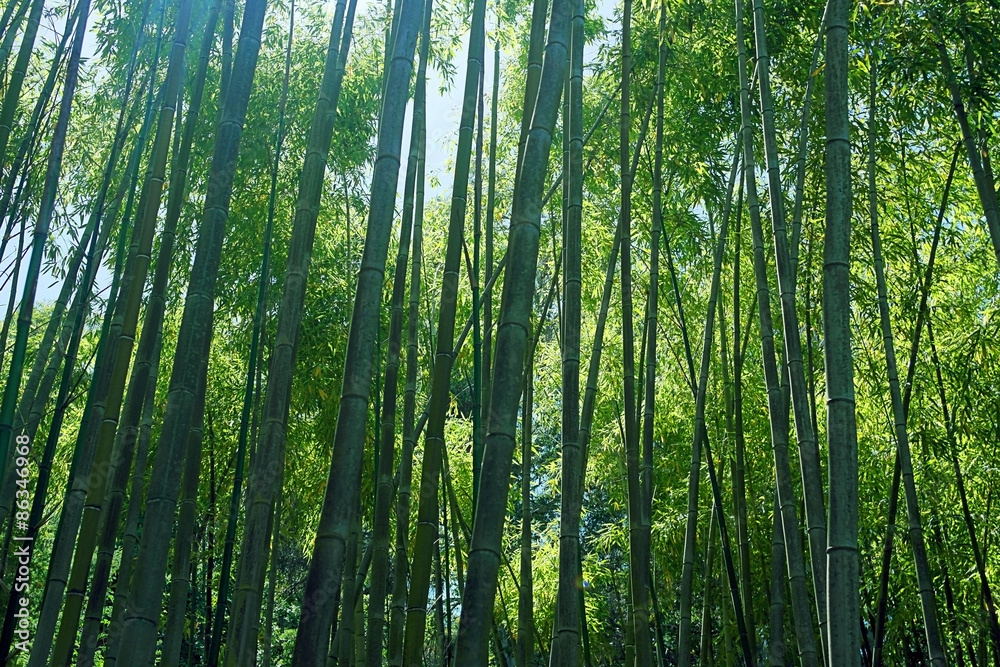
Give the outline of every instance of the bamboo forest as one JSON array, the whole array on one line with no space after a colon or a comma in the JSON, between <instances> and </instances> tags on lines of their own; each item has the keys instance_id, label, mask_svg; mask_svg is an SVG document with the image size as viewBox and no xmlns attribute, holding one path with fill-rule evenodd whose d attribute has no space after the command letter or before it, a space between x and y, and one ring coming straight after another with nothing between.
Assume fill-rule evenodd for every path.
<instances>
[{"instance_id":1,"label":"bamboo forest","mask_svg":"<svg viewBox=\"0 0 1000 667\"><path fill-rule=\"evenodd\" d=\"M993 0L29 0L0 0L0 666L413 667L1000 667L1000 208L991 158L1000 158L1000 2Z\"/></svg>"}]
</instances>

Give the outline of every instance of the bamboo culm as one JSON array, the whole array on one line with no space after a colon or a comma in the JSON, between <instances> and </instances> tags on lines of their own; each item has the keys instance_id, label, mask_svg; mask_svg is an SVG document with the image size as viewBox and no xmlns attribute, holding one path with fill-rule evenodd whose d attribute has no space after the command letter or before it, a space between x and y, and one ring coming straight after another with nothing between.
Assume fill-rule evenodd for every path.
<instances>
[{"instance_id":1,"label":"bamboo culm","mask_svg":"<svg viewBox=\"0 0 1000 667\"><path fill-rule=\"evenodd\" d=\"M332 462L307 580L293 656L295 667L320 667L325 656L328 633L334 610L333 601L340 586L346 538L353 518L353 498L359 485L367 410L373 372L372 362L381 309L381 297L398 176L404 117L417 34L424 5L421 0L403 0L381 114L377 159L374 166L365 247L358 278L345 359L345 370L332 455Z\"/></svg>"},{"instance_id":2,"label":"bamboo culm","mask_svg":"<svg viewBox=\"0 0 1000 667\"><path fill-rule=\"evenodd\" d=\"M548 42L543 63L538 95L516 185L508 244L508 265L505 272L503 300L496 335L497 345L492 378L492 393L483 467L495 472L482 479L481 495L484 500L476 508L456 651L456 663L473 667L485 666L488 658L488 635L492 622L500 559L500 548L515 438L515 425L524 369L523 356L527 343L531 304L538 259L540 208L553 133L563 87L569 43L569 24L573 8L570 0L554 0Z\"/></svg>"}]
</instances>

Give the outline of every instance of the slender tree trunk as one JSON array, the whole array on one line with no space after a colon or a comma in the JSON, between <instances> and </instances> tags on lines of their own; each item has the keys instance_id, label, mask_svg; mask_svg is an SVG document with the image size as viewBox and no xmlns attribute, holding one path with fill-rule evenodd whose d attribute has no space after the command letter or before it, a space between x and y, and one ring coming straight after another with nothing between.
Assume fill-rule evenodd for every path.
<instances>
[{"instance_id":1,"label":"slender tree trunk","mask_svg":"<svg viewBox=\"0 0 1000 667\"><path fill-rule=\"evenodd\" d=\"M433 614L432 626L433 630L433 639L431 643L430 652L438 665L445 665L445 653L446 641L443 605L444 599L444 590L441 553L442 549L441 544L447 533L447 525L443 530L439 519L433 553L434 581L432 610ZM440 506L443 511L446 506L447 502Z\"/></svg>"},{"instance_id":2,"label":"slender tree trunk","mask_svg":"<svg viewBox=\"0 0 1000 667\"><path fill-rule=\"evenodd\" d=\"M881 325L886 361L898 455L906 499L910 542L912 547L928 651L932 664L943 667L947 663L939 632L934 593L921 523L920 511L917 498L906 423L907 419L900 389L890 317L878 219L878 202L876 184L876 70L873 62L870 68L869 135L868 181L869 189L869 212L871 224L871 236Z\"/></svg>"},{"instance_id":3,"label":"slender tree trunk","mask_svg":"<svg viewBox=\"0 0 1000 667\"><path fill-rule=\"evenodd\" d=\"M529 37L523 104L523 111L521 118L514 186L516 188L519 180L523 163L524 148L531 128L531 120L538 95L543 67L543 55L545 40L545 24L551 3L550 0L533 0Z\"/></svg>"},{"instance_id":4,"label":"slender tree trunk","mask_svg":"<svg viewBox=\"0 0 1000 667\"><path fill-rule=\"evenodd\" d=\"M462 537L467 543L471 535L471 530L462 516L452 481L447 451L445 451L443 465L444 481L443 485L446 491L451 514L451 526L452 537L456 546L455 552L456 556L456 578L458 586L459 599L463 596L465 582L461 543Z\"/></svg>"},{"instance_id":5,"label":"slender tree trunk","mask_svg":"<svg viewBox=\"0 0 1000 667\"><path fill-rule=\"evenodd\" d=\"M327 646L327 653L325 663L327 667L337 667L339 658L340 646L340 637L339 614L335 614L326 640ZM341 606L340 602L341 594L341 590L338 591L334 601L334 605L338 610Z\"/></svg>"},{"instance_id":6,"label":"slender tree trunk","mask_svg":"<svg viewBox=\"0 0 1000 667\"><path fill-rule=\"evenodd\" d=\"M453 611L452 600L451 573L452 547L453 545L457 553L461 549L456 528L457 521L449 522L448 502L442 506L442 518L444 546L443 581L443 598L442 602L444 622L444 651L442 660L444 665L451 665L453 661L453 630L452 615ZM452 534L455 538L454 545L450 540L448 527L452 527ZM446 471L449 479L444 481L450 482L450 470Z\"/></svg>"},{"instance_id":7,"label":"slender tree trunk","mask_svg":"<svg viewBox=\"0 0 1000 667\"><path fill-rule=\"evenodd\" d=\"M807 76L798 141L798 151L795 169L795 186L791 227L790 251L789 255L794 286L798 282L799 253L802 233L802 221L805 186L806 164L810 131L810 117L816 77L820 71L818 65L823 43L828 8L825 7L820 23ZM818 432L815 417L813 417L813 434ZM811 350L810 341L807 335L807 348ZM810 384L810 398L814 394ZM812 378L812 369L810 364L810 381ZM811 356L807 356L808 360L811 365ZM810 406L814 406L814 401L810 401Z\"/></svg>"},{"instance_id":8,"label":"slender tree trunk","mask_svg":"<svg viewBox=\"0 0 1000 667\"><path fill-rule=\"evenodd\" d=\"M201 551L207 552L206 564L203 627L202 637L204 653L206 658L211 639L213 614L213 587L215 563L215 526L217 519L217 493L214 439L209 440L209 503L208 512L204 519Z\"/></svg>"},{"instance_id":9,"label":"slender tree trunk","mask_svg":"<svg viewBox=\"0 0 1000 667\"><path fill-rule=\"evenodd\" d=\"M525 353L525 372L523 389L521 443L522 460L521 481L522 507L520 553L520 581L516 579L508 561L507 565L511 578L517 581L518 595L517 644L513 658L518 667L524 667L535 662L534 638L538 636L534 619L534 600L532 574L531 483L531 463L533 443L532 417L534 385L533 371L536 349L553 303L559 283L562 255L556 257L554 270L548 293L540 309L541 316L534 329L534 333ZM454 513L458 513L458 505L448 479Z\"/></svg>"},{"instance_id":10,"label":"slender tree trunk","mask_svg":"<svg viewBox=\"0 0 1000 667\"><path fill-rule=\"evenodd\" d=\"M404 112L413 65L413 54L424 3L420 0L403 0L380 119L378 158L374 166L365 246L356 291L345 360L345 371L334 443L331 468L306 585L292 663L298 667L320 667L325 653L326 636L333 613L332 603L340 584L347 533L354 513L350 500L355 495L360 479L368 400L373 372L372 357L381 308L381 294L397 185Z\"/></svg>"},{"instance_id":11,"label":"slender tree trunk","mask_svg":"<svg viewBox=\"0 0 1000 667\"><path fill-rule=\"evenodd\" d=\"M187 602L190 588L191 552L194 539L198 484L200 472L203 434L203 413L205 399L204 394L195 406L198 411L193 420L186 452L182 495L179 505L176 531L173 549L171 578L160 664L166 667L179 667L181 644L186 622ZM210 440L215 440L211 413L208 413L208 434ZM206 389L204 383L199 390L203 395Z\"/></svg>"},{"instance_id":12,"label":"slender tree trunk","mask_svg":"<svg viewBox=\"0 0 1000 667\"><path fill-rule=\"evenodd\" d=\"M892 560L893 548L898 510L898 490L901 474L901 464L897 446L897 454L895 458L887 516L885 537L883 546L879 582L879 593L877 598L874 622L874 643L872 665L876 667L882 667L884 663L884 642L888 609L888 589Z\"/></svg>"},{"instance_id":13,"label":"slender tree trunk","mask_svg":"<svg viewBox=\"0 0 1000 667\"><path fill-rule=\"evenodd\" d=\"M628 498L629 538L629 571L635 643L635 667L645 667L651 664L648 598L648 544L644 543L642 524L642 492L640 486L640 467L636 413L631 265L631 203L632 179L629 170L630 126L631 16L632 0L625 0L623 12L622 45L620 140L621 205L620 212L622 231L621 262L622 336L623 341L624 379L625 443ZM642 146L636 146L637 153Z\"/></svg>"},{"instance_id":14,"label":"slender tree trunk","mask_svg":"<svg viewBox=\"0 0 1000 667\"><path fill-rule=\"evenodd\" d=\"M942 540L940 527L936 521L933 525L932 535L939 555L949 619L948 626L958 667L965 667L964 651L962 644L958 618L955 606L955 597L946 557L950 555Z\"/></svg>"},{"instance_id":15,"label":"slender tree trunk","mask_svg":"<svg viewBox=\"0 0 1000 667\"><path fill-rule=\"evenodd\" d=\"M549 667L575 666L580 664L580 608L577 582L580 576L580 544L579 531L585 463L580 427L580 355L582 260L582 199L583 191L582 136L583 40L584 4L578 1L574 6L572 21L569 91L569 118L564 120L569 136L567 221L563 243L566 266L564 274L563 300L565 307L562 342L562 439L559 577L557 605ZM621 235L616 235L615 254ZM603 334L603 320L598 330Z\"/></svg>"},{"instance_id":16,"label":"slender tree trunk","mask_svg":"<svg viewBox=\"0 0 1000 667\"><path fill-rule=\"evenodd\" d=\"M784 631L785 589L785 548L780 509L776 492L775 495L773 517L770 577L769 630L769 659L771 667L782 667L786 664Z\"/></svg>"},{"instance_id":17,"label":"slender tree trunk","mask_svg":"<svg viewBox=\"0 0 1000 667\"><path fill-rule=\"evenodd\" d=\"M233 42L235 30L235 0L223 0L220 54L220 86L217 106L220 118L226 104L226 100L230 89L233 70Z\"/></svg>"},{"instance_id":18,"label":"slender tree trunk","mask_svg":"<svg viewBox=\"0 0 1000 667\"><path fill-rule=\"evenodd\" d=\"M847 82L848 76L848 0L830 0L827 19L826 74L827 192L823 282L824 348L827 390L827 430L829 447L830 513L827 555L828 597L828 665L848 667L860 664L858 534L858 453L850 324L850 223L852 204Z\"/></svg>"},{"instance_id":19,"label":"slender tree trunk","mask_svg":"<svg viewBox=\"0 0 1000 667\"><path fill-rule=\"evenodd\" d=\"M540 208L553 132L564 82L572 5L570 0L555 0L538 94L517 180L508 243L508 266L505 273L503 303L498 325L496 358L494 364L489 424L483 467L493 472L482 480L481 494L484 500L477 506L469 557L469 567L458 635L456 664L472 667L484 666L488 658L488 635L497 585L503 527L513 450L515 446L515 425L523 372L523 356L528 340L528 327L538 260Z\"/></svg>"},{"instance_id":20,"label":"slender tree trunk","mask_svg":"<svg viewBox=\"0 0 1000 667\"><path fill-rule=\"evenodd\" d=\"M351 667L355 664L354 655L354 639L355 629L354 600L358 583L356 577L360 527L360 517L356 517L348 538L344 568L345 573L344 578L341 614L338 629L339 644L338 655L338 666Z\"/></svg>"},{"instance_id":21,"label":"slender tree trunk","mask_svg":"<svg viewBox=\"0 0 1000 667\"><path fill-rule=\"evenodd\" d=\"M244 8L243 23L234 68L234 75L218 127L207 187L207 192L191 276L178 338L164 420L150 482L142 535L118 659L127 664L145 664L152 660L166 568L166 553L161 546L170 533L179 490L178 484L192 421L197 408L198 389L206 376L213 318L215 290L241 136L258 55L266 0L248 0Z\"/></svg>"},{"instance_id":22,"label":"slender tree trunk","mask_svg":"<svg viewBox=\"0 0 1000 667\"><path fill-rule=\"evenodd\" d=\"M983 154L988 161L988 154L978 146L972 131L967 112L942 33L938 25L932 21L931 25L941 59L945 82L950 94L953 107L958 121L977 192L982 206L992 244L998 263L1000 263L1000 212L996 190L993 186L984 167Z\"/></svg>"},{"instance_id":23,"label":"slender tree trunk","mask_svg":"<svg viewBox=\"0 0 1000 667\"><path fill-rule=\"evenodd\" d=\"M805 576L805 570L788 454L788 438L787 419L782 419L786 405L782 398L774 345L770 298L763 245L763 236L757 192L754 151L747 74L747 58L743 30L742 1L736 3L736 18L743 140L744 181L753 237L754 263L760 337L767 397L778 501L780 507L786 552L793 618L800 659L805 667L817 667L821 662L816 646Z\"/></svg>"},{"instance_id":24,"label":"slender tree trunk","mask_svg":"<svg viewBox=\"0 0 1000 667\"><path fill-rule=\"evenodd\" d=\"M129 228L136 190L140 158L144 150L154 114L153 75L151 71L145 106L146 112L130 156L128 166L111 208L106 215L109 226L116 219L123 194L127 189L128 195L118 235L118 241L110 289L108 293L92 376L95 380L91 382L77 437L70 477L75 477L80 459L89 459L90 451L82 452L89 441L89 421L96 394L96 378L102 378L108 367L105 361L109 340L113 336L108 332L119 331L113 321L114 309L123 268ZM78 520L82 496L78 494L73 503L74 511L68 511L65 502L56 532L55 545L63 545L63 550L59 558L59 575L55 578L60 581L64 580L71 555L72 541L61 539L65 526ZM49 573L55 572L54 563L50 559ZM58 433L49 435L58 439ZM72 521L68 520L70 516L77 517ZM157 39L157 52L160 43ZM111 231L107 225L104 230ZM88 280L93 283L93 276Z\"/></svg>"},{"instance_id":25,"label":"slender tree trunk","mask_svg":"<svg viewBox=\"0 0 1000 667\"><path fill-rule=\"evenodd\" d=\"M270 180L267 220L264 231L261 265L258 280L257 296L252 328L236 453L235 472L228 513L218 596L210 641L206 649L206 661L209 666L214 667L219 661L229 590L238 517L244 477L246 454L257 375L260 341L265 322L268 289L271 277L271 252L275 213L278 171L284 138L285 111L287 102L294 30L295 4L292 0L289 11L289 27L285 53L285 67L279 106L279 117ZM343 3L339 3L341 14Z\"/></svg>"},{"instance_id":26,"label":"slender tree trunk","mask_svg":"<svg viewBox=\"0 0 1000 667\"><path fill-rule=\"evenodd\" d=\"M494 41L493 84L491 100L490 139L484 249L485 275L490 276L494 270L494 234L496 199L496 169L499 119L497 110L500 92L500 50L499 41ZM493 353L493 303L491 291L484 286L480 300L483 320L483 350L481 362L482 373L481 380L480 443L484 445L491 399L491 376Z\"/></svg>"},{"instance_id":27,"label":"slender tree trunk","mask_svg":"<svg viewBox=\"0 0 1000 667\"><path fill-rule=\"evenodd\" d=\"M383 387L384 395L381 414L381 437L376 484L376 495L372 522L373 528L373 559L367 635L367 662L374 666L382 664L389 553L389 517L393 496L393 473L396 433L396 410L406 282L413 220L413 198L416 185L418 157L424 118L427 41L423 40L421 46L421 58L418 70L404 193L404 206L394 273L390 308L391 318Z\"/></svg>"},{"instance_id":28,"label":"slender tree trunk","mask_svg":"<svg viewBox=\"0 0 1000 667\"><path fill-rule=\"evenodd\" d=\"M0 110L0 162L4 162L10 137L23 83L29 62L34 52L34 46L44 5L44 0L31 0L31 4L24 32L23 32L17 58L8 81ZM82 13L86 24L86 17L89 13L89 2L86 11ZM70 64L71 70L76 70L78 65ZM71 78L76 79L76 73Z\"/></svg>"},{"instance_id":29,"label":"slender tree trunk","mask_svg":"<svg viewBox=\"0 0 1000 667\"><path fill-rule=\"evenodd\" d=\"M534 602L532 560L532 522L531 501L533 408L534 392L534 363L533 354L529 351L526 361L524 396L522 406L521 431L521 502L520 565L518 597L517 648L520 659L516 662L523 667L528 667L534 664L535 647L533 641L534 617Z\"/></svg>"},{"instance_id":30,"label":"slender tree trunk","mask_svg":"<svg viewBox=\"0 0 1000 667\"><path fill-rule=\"evenodd\" d=\"M795 300L795 276L788 246L788 237L775 129L773 101L770 84L769 61L762 0L753 0L754 28L763 133L776 269L779 285L785 360L790 387L801 473L813 587L820 628L821 645L825 646L827 617L826 612L826 553L827 533L820 457L809 409L809 396L803 367L799 323Z\"/></svg>"},{"instance_id":31,"label":"slender tree trunk","mask_svg":"<svg viewBox=\"0 0 1000 667\"><path fill-rule=\"evenodd\" d=\"M80 266L91 237L98 234L97 244L102 255L110 232L111 222L98 229L98 218L92 215L70 260L70 265L41 342L35 353L35 360L21 396L20 405L15 415L13 428L16 433L24 432L29 438L34 439L49 401L51 391L69 339L73 332L74 313L73 308L83 307L89 300L93 285L78 279ZM10 470L1 493L7 499L14 488L10 485ZM72 294L73 300L69 313L65 312ZM0 517L6 516L7 509L0 507Z\"/></svg>"},{"instance_id":32,"label":"slender tree trunk","mask_svg":"<svg viewBox=\"0 0 1000 667\"><path fill-rule=\"evenodd\" d=\"M652 204L652 223L650 245L649 284L646 311L644 355L645 353L645 398L642 428L642 453L643 461L641 481L642 499L641 515L642 525L642 541L645 552L645 575L651 594L655 596L656 583L652 576L650 564L652 553L652 521L654 425L656 397L658 320L659 298L659 250L662 233L662 203L663 185L662 176L664 121L664 81L667 57L666 46L666 7L661 4L658 31L659 42L656 87L654 91L656 114ZM662 663L663 646L658 605L654 603L655 617L657 664ZM582 15L580 19L582 33ZM580 56L582 61L582 44Z\"/></svg>"},{"instance_id":33,"label":"slender tree trunk","mask_svg":"<svg viewBox=\"0 0 1000 667\"><path fill-rule=\"evenodd\" d=\"M413 454L417 438L414 421L416 393L418 329L422 258L422 230L424 185L425 123L416 124L418 114L414 114L414 125L410 132L416 136L416 151L411 150L410 159L416 164L414 201L408 207L404 196L404 225L412 214L413 236L413 258L411 263L407 324L406 375L404 397L402 448L399 467L399 484L395 511L396 527L392 597L388 646L388 663L394 667L402 666L402 656L407 588L409 528ZM429 3L424 9L420 56L416 86L421 100L420 112L425 112L426 65L429 46L431 7Z\"/></svg>"},{"instance_id":34,"label":"slender tree trunk","mask_svg":"<svg viewBox=\"0 0 1000 667\"><path fill-rule=\"evenodd\" d=\"M198 580L198 559L193 557L191 565L190 579L192 583L191 590L190 603L187 612L191 617L197 617L197 601L199 597L199 592L197 588ZM194 664L194 650L195 638L200 632L192 625L190 625L186 634L186 640L183 648L186 648L185 661L186 666ZM199 537L195 537L198 544L202 541ZM200 556L201 552L199 547L198 555Z\"/></svg>"},{"instance_id":35,"label":"slender tree trunk","mask_svg":"<svg viewBox=\"0 0 1000 667\"><path fill-rule=\"evenodd\" d=\"M710 667L714 666L714 651L712 645L712 594L714 586L712 575L716 544L715 535L716 518L718 509L713 502L705 541L707 545L705 557L703 607L701 622L701 636L699 665Z\"/></svg>"},{"instance_id":36,"label":"slender tree trunk","mask_svg":"<svg viewBox=\"0 0 1000 667\"><path fill-rule=\"evenodd\" d=\"M751 571L748 521L747 517L745 447L742 408L742 383L743 345L741 341L739 281L743 181L741 171L737 198L733 269L733 357L732 361L733 377L729 375L730 362L723 300L719 299L720 337L723 383L725 396L727 439L733 444L735 456L731 461L731 470L736 522L741 594L745 604L744 613L751 653L757 656L753 590L751 584ZM736 142L742 142L742 134ZM734 167L733 178L737 174Z\"/></svg>"},{"instance_id":37,"label":"slender tree trunk","mask_svg":"<svg viewBox=\"0 0 1000 667\"><path fill-rule=\"evenodd\" d=\"M272 533L271 557L268 572L268 589L262 640L262 656L261 663L263 667L271 667L272 661L272 650L277 578L277 553L280 545L281 507L281 498L279 494L279 499L275 506L274 523L275 528Z\"/></svg>"},{"instance_id":38,"label":"slender tree trunk","mask_svg":"<svg viewBox=\"0 0 1000 667\"><path fill-rule=\"evenodd\" d=\"M355 602L353 610L355 630L354 640L353 655L354 660L353 664L357 667L366 667L366 658L365 649L366 643L364 609L363 596L364 598L364 574L359 573L356 585L356 589ZM358 549L362 549L363 540L359 540ZM364 553L371 553L366 548ZM359 521L360 519L360 508L359 510Z\"/></svg>"},{"instance_id":39,"label":"slender tree trunk","mask_svg":"<svg viewBox=\"0 0 1000 667\"><path fill-rule=\"evenodd\" d=\"M421 472L420 499L411 568L411 578L404 644L404 665L413 666L420 664L426 618L426 602L429 585L432 547L438 512L437 489L440 472L447 408L451 401L450 390L458 286L468 194L468 187L474 119L479 81L483 68L485 32L485 0L476 0L473 9L464 95L455 168L454 187L451 203L436 340L437 350L435 356L428 423Z\"/></svg>"},{"instance_id":40,"label":"slender tree trunk","mask_svg":"<svg viewBox=\"0 0 1000 667\"><path fill-rule=\"evenodd\" d=\"M477 97L475 173L474 180L474 244L472 269L469 273L470 286L472 294L473 345L473 381L472 385L473 403L472 417L473 427L473 507L478 499L479 482L481 475L481 462L484 432L482 421L483 414L482 403L482 332L481 328L482 294L480 286L481 276L481 258L483 191L483 175L482 171L485 109L484 105L485 65L485 35Z\"/></svg>"},{"instance_id":41,"label":"slender tree trunk","mask_svg":"<svg viewBox=\"0 0 1000 667\"><path fill-rule=\"evenodd\" d=\"M587 629L581 591L576 584L582 571L579 534L579 526L587 463L587 453L593 422L604 335L621 240L621 225L619 220L610 251L589 363L588 372L580 415L578 461L574 467L570 458L572 454L564 449L563 456L562 500L564 504L560 517L560 559L559 610L556 615L557 626L553 631L552 652L549 665L564 665L576 667L579 663L578 653L566 653L579 646L581 631L585 655L588 650ZM644 143L652 107L651 103L644 118L636 145L640 146ZM563 564L563 548L575 553L575 565L568 567ZM637 168L640 151L633 152L631 168L633 175Z\"/></svg>"},{"instance_id":42,"label":"slender tree trunk","mask_svg":"<svg viewBox=\"0 0 1000 667\"><path fill-rule=\"evenodd\" d=\"M969 535L975 565L980 583L980 588L990 633L990 638L995 662L1000 665L1000 625L998 621L996 606L988 579L983 555L976 532L973 518L969 506L964 479L958 459L957 450L957 439L955 431L954 413L949 411L940 361L934 339L931 321L929 315L927 319L928 339L931 350L941 408L947 432L949 456L952 463L964 521Z\"/></svg>"},{"instance_id":43,"label":"slender tree trunk","mask_svg":"<svg viewBox=\"0 0 1000 667\"><path fill-rule=\"evenodd\" d=\"M737 576L724 515L719 515L719 522L720 541L724 565L729 583L732 613L735 615L736 627L739 637L740 646L745 664L751 667L755 665L756 659L751 649L744 614L744 607L740 593L740 584ZM722 507L722 499L721 486L717 476L706 431L704 440L709 476L714 502L717 507ZM727 661L732 665L735 661L735 653L732 646L732 624L728 620L731 607L725 606L724 611L726 634L726 641Z\"/></svg>"},{"instance_id":44,"label":"slender tree trunk","mask_svg":"<svg viewBox=\"0 0 1000 667\"><path fill-rule=\"evenodd\" d=\"M907 371L902 400L904 422L908 415L921 336L927 311L927 305L937 250L940 240L943 220L959 155L960 145L956 144L948 177L946 181L938 214L926 270L921 282L921 291L916 320L912 336ZM888 589L894 534L894 529L898 504L898 494L901 477L901 461L897 452L889 498L887 529L883 550L879 582L879 593L875 615L873 665L879 667L883 664L884 636L885 638L888 600Z\"/></svg>"}]
</instances>

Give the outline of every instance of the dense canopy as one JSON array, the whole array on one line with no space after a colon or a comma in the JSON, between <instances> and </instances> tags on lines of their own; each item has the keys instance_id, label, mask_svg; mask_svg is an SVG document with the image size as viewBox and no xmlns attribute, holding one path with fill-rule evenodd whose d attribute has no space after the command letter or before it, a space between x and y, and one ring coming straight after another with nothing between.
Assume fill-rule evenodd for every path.
<instances>
[{"instance_id":1,"label":"dense canopy","mask_svg":"<svg viewBox=\"0 0 1000 667\"><path fill-rule=\"evenodd\" d=\"M0 665L591 666L738 665L1000 667L1000 509L1000 206L991 162L1000 132L1000 7L994 1L704 0L384 0L0 0L0 485Z\"/></svg>"}]
</instances>

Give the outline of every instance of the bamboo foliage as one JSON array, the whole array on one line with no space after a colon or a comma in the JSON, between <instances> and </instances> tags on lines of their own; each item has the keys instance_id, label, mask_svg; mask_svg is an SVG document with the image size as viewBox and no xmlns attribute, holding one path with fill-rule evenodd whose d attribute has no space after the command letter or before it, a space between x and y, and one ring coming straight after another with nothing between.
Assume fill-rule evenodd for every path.
<instances>
[{"instance_id":1,"label":"bamboo foliage","mask_svg":"<svg viewBox=\"0 0 1000 667\"><path fill-rule=\"evenodd\" d=\"M483 2L432 7L421 0L311 5L236 1L104 3L96 20L86 0L13 0L0 7L0 170L0 364L3 368L0 572L0 664L475 666L710 665L992 665L1000 660L993 576L996 566L997 322L992 216L998 9L989 3L894 5L711 3L592 5L572 0L493 7ZM867 176L867 210L853 210L849 167ZM850 99L865 117L867 140L850 145ZM493 47L492 92L485 71L487 20ZM561 143L560 166L549 170L553 140Z\"/></svg>"},{"instance_id":2,"label":"bamboo foliage","mask_svg":"<svg viewBox=\"0 0 1000 667\"><path fill-rule=\"evenodd\" d=\"M991 172L988 168L988 151L984 155L973 133L966 104L959 86L940 27L932 21L931 27L934 33L946 84L960 129L968 160L983 211L995 255L1000 264L1000 207L998 207L997 195Z\"/></svg>"},{"instance_id":3,"label":"bamboo foliage","mask_svg":"<svg viewBox=\"0 0 1000 667\"><path fill-rule=\"evenodd\" d=\"M918 502L906 423L906 412L900 390L886 288L885 275L878 219L878 202L876 186L876 141L877 137L876 120L876 69L873 63L870 72L869 137L868 181L869 189L869 213L871 221L871 237L877 286L880 320L883 337L899 462L905 490L910 541L913 553L928 651L933 665L943 665L947 663L939 633L935 597L923 534L920 509Z\"/></svg>"},{"instance_id":4,"label":"bamboo foliage","mask_svg":"<svg viewBox=\"0 0 1000 667\"><path fill-rule=\"evenodd\" d=\"M49 103L56 86L57 79L71 34L75 32L74 27L79 18L79 10L83 5L78 5L77 9L67 17L67 22L63 31L63 36L53 54L53 61L33 108L15 157L3 179L3 193L0 199L0 219L8 218L7 230L0 242L0 257L2 257L9 241L15 218L14 214L8 217L17 182L27 176L24 167L30 157L31 149L37 136L43 112ZM8 314L5 320L0 349L0 363L4 359L7 348L8 325L14 302L13 297L8 303ZM12 296L16 287L16 281L12 281ZM11 37L17 32L11 29L7 36ZM27 7L27 3L22 3L22 7ZM22 256L19 250L18 257Z\"/></svg>"},{"instance_id":5,"label":"bamboo foliage","mask_svg":"<svg viewBox=\"0 0 1000 667\"><path fill-rule=\"evenodd\" d=\"M982 549L975 528L974 521L969 508L968 494L963 473L958 458L953 407L949 408L940 361L933 333L932 317L928 316L925 322L927 326L928 337L941 411L944 418L947 441L947 454L951 463L960 502L963 520L970 539L970 544L979 581L982 600L986 613L986 619L990 632L991 649L995 662L1000 660L1000 625L991 587L986 573Z\"/></svg>"},{"instance_id":6,"label":"bamboo foliage","mask_svg":"<svg viewBox=\"0 0 1000 667\"><path fill-rule=\"evenodd\" d=\"M24 18L31 3L22 1L8 3L0 19L0 29L5 35L0 53L0 62L6 62L13 44L14 38L18 32L19 25Z\"/></svg>"}]
</instances>

